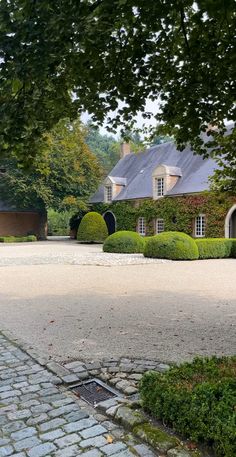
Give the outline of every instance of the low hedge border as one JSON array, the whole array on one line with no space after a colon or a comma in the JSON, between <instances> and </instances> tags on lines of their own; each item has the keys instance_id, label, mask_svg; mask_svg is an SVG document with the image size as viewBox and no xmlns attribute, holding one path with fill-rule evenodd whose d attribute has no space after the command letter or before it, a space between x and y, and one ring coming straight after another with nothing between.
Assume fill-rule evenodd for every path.
<instances>
[{"instance_id":1,"label":"low hedge border","mask_svg":"<svg viewBox=\"0 0 236 457\"><path fill-rule=\"evenodd\" d=\"M215 238L211 239L204 238L195 240L199 251L199 259L224 258L236 257L236 240L234 239Z\"/></svg>"},{"instance_id":2,"label":"low hedge border","mask_svg":"<svg viewBox=\"0 0 236 457\"><path fill-rule=\"evenodd\" d=\"M167 425L172 426L174 430L186 437L203 444L210 445L218 457L232 457L236 455L236 436L235 432L236 416L236 356L219 358L215 357L207 358L196 358L190 363L185 363L177 367L173 367L166 373L149 372L145 373L140 383L140 391L142 403L145 409L153 415L156 419L161 420Z\"/></svg>"},{"instance_id":3,"label":"low hedge border","mask_svg":"<svg viewBox=\"0 0 236 457\"><path fill-rule=\"evenodd\" d=\"M29 235L27 236L1 236L0 238L0 242L3 243L11 243L28 242L32 242L37 241L37 237L34 235Z\"/></svg>"}]
</instances>

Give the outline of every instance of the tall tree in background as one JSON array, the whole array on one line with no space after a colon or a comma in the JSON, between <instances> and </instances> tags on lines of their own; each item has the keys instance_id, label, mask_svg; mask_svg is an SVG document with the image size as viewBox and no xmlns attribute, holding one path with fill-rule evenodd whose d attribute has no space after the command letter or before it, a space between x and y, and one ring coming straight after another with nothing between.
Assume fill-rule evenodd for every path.
<instances>
[{"instance_id":1,"label":"tall tree in background","mask_svg":"<svg viewBox=\"0 0 236 457\"><path fill-rule=\"evenodd\" d=\"M56 210L77 210L85 207L85 202L88 198L95 190L101 177L102 170L95 155L91 152L84 139L85 131L79 120L72 122L66 119L59 122L44 138L41 145L41 153L36 157L32 166L28 171L21 167L14 157L3 159L1 161L1 169L7 170L1 175L0 184L0 189L1 199L9 202L21 208L33 207L40 208L50 207Z\"/></svg>"}]
</instances>

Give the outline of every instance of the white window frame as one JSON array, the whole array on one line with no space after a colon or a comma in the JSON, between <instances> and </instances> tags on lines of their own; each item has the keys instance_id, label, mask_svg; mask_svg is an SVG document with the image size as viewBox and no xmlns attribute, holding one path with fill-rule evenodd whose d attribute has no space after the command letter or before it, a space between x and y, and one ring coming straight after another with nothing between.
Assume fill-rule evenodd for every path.
<instances>
[{"instance_id":1,"label":"white window frame","mask_svg":"<svg viewBox=\"0 0 236 457\"><path fill-rule=\"evenodd\" d=\"M154 177L154 194L156 198L159 198L164 196L165 192L165 178L159 176L160 177L155 176L157 177Z\"/></svg>"},{"instance_id":2,"label":"white window frame","mask_svg":"<svg viewBox=\"0 0 236 457\"><path fill-rule=\"evenodd\" d=\"M206 222L206 218L205 214L199 214L195 219L195 237L197 238L201 238L205 237Z\"/></svg>"},{"instance_id":3,"label":"white window frame","mask_svg":"<svg viewBox=\"0 0 236 457\"><path fill-rule=\"evenodd\" d=\"M160 233L164 232L164 219L160 218L157 218L155 222L155 232L156 234L160 234Z\"/></svg>"},{"instance_id":4,"label":"white window frame","mask_svg":"<svg viewBox=\"0 0 236 457\"><path fill-rule=\"evenodd\" d=\"M112 185L106 185L104 189L105 195L105 202L107 203L111 203L112 201L113 192L112 191Z\"/></svg>"},{"instance_id":5,"label":"white window frame","mask_svg":"<svg viewBox=\"0 0 236 457\"><path fill-rule=\"evenodd\" d=\"M139 217L137 225L137 229L138 233L142 236L145 236L146 234L146 221L144 217Z\"/></svg>"}]
</instances>

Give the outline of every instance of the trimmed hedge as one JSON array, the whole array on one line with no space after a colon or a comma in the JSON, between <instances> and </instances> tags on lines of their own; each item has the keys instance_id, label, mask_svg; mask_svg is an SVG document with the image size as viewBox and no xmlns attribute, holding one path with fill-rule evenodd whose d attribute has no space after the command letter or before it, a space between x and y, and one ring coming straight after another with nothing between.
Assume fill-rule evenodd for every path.
<instances>
[{"instance_id":1,"label":"trimmed hedge","mask_svg":"<svg viewBox=\"0 0 236 457\"><path fill-rule=\"evenodd\" d=\"M83 218L79 226L77 234L77 239L79 242L90 243L103 243L108 236L108 232L106 224L103 218L99 213L93 212L88 212Z\"/></svg>"},{"instance_id":2,"label":"trimmed hedge","mask_svg":"<svg viewBox=\"0 0 236 457\"><path fill-rule=\"evenodd\" d=\"M145 245L144 252L144 257L159 258L175 260L193 260L198 259L199 255L197 246L195 240L188 235L180 232L176 232L164 232L149 239Z\"/></svg>"},{"instance_id":3,"label":"trimmed hedge","mask_svg":"<svg viewBox=\"0 0 236 457\"><path fill-rule=\"evenodd\" d=\"M13 243L18 242L16 243L23 242L32 242L37 241L37 237L34 235L29 235L27 236L1 236L0 238L0 242L5 243Z\"/></svg>"},{"instance_id":4,"label":"trimmed hedge","mask_svg":"<svg viewBox=\"0 0 236 457\"><path fill-rule=\"evenodd\" d=\"M236 456L236 373L236 356L232 357L213 358L197 358L191 363L185 363L178 367L173 367L166 373L149 372L145 373L140 383L141 399L146 410L150 412L156 418L163 421L167 425L171 426L182 435L195 441L211 445L218 456L231 457Z\"/></svg>"},{"instance_id":5,"label":"trimmed hedge","mask_svg":"<svg viewBox=\"0 0 236 457\"><path fill-rule=\"evenodd\" d=\"M103 252L122 253L142 253L144 249L145 242L143 237L138 234L138 233L130 231L119 231L114 233L107 238L104 243L103 248Z\"/></svg>"},{"instance_id":6,"label":"trimmed hedge","mask_svg":"<svg viewBox=\"0 0 236 457\"><path fill-rule=\"evenodd\" d=\"M221 258L225 258L230 257L231 253L232 245L232 241L229 239L219 239L215 238L217 239L197 239L196 242L199 252L199 257L200 259Z\"/></svg>"},{"instance_id":7,"label":"trimmed hedge","mask_svg":"<svg viewBox=\"0 0 236 457\"><path fill-rule=\"evenodd\" d=\"M231 242L232 242L231 253L231 257L236 258L236 239L232 239Z\"/></svg>"},{"instance_id":8,"label":"trimmed hedge","mask_svg":"<svg viewBox=\"0 0 236 457\"><path fill-rule=\"evenodd\" d=\"M205 238L203 239L199 239L195 240L198 247L199 253L199 257L200 259L223 258L236 257L236 239L217 238L213 238L209 239Z\"/></svg>"}]
</instances>

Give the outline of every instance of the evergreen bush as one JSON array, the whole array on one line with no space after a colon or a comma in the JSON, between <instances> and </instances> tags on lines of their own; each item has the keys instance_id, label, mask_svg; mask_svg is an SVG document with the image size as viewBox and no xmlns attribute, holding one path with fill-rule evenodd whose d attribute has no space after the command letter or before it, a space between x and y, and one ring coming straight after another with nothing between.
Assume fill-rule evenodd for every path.
<instances>
[{"instance_id":1,"label":"evergreen bush","mask_svg":"<svg viewBox=\"0 0 236 457\"><path fill-rule=\"evenodd\" d=\"M199 258L201 259L222 258L226 258L230 257L232 248L232 240L230 239L218 238L209 239L205 238L207 239L199 239L195 240L198 247L199 253Z\"/></svg>"},{"instance_id":2,"label":"evergreen bush","mask_svg":"<svg viewBox=\"0 0 236 457\"><path fill-rule=\"evenodd\" d=\"M28 235L26 236L1 236L0 238L0 242L7 243L31 242L37 241L37 237L34 235Z\"/></svg>"},{"instance_id":3,"label":"evergreen bush","mask_svg":"<svg viewBox=\"0 0 236 457\"><path fill-rule=\"evenodd\" d=\"M166 373L149 372L145 373L140 383L141 399L144 407L157 419L172 427L184 436L198 442L212 445L217 456L230 457L236 456L236 436L235 432L236 414L236 357L210 358L197 358L192 362L183 364L178 367L173 367Z\"/></svg>"},{"instance_id":4,"label":"evergreen bush","mask_svg":"<svg viewBox=\"0 0 236 457\"><path fill-rule=\"evenodd\" d=\"M144 254L145 257L159 258L175 260L193 260L198 259L199 255L197 246L195 240L188 235L180 232L176 232L164 232L158 235L152 237L145 243Z\"/></svg>"},{"instance_id":5,"label":"evergreen bush","mask_svg":"<svg viewBox=\"0 0 236 457\"><path fill-rule=\"evenodd\" d=\"M138 234L138 233L130 231L119 231L114 233L107 238L104 243L103 248L103 252L124 253L142 253L144 249L145 242L143 237Z\"/></svg>"},{"instance_id":6,"label":"evergreen bush","mask_svg":"<svg viewBox=\"0 0 236 457\"><path fill-rule=\"evenodd\" d=\"M232 242L231 247L231 257L236 258L236 239L231 239L231 244Z\"/></svg>"},{"instance_id":7,"label":"evergreen bush","mask_svg":"<svg viewBox=\"0 0 236 457\"><path fill-rule=\"evenodd\" d=\"M103 218L99 213L93 212L88 212L83 218L79 226L77 234L77 239L79 242L90 243L103 243L108 236L108 232L106 224Z\"/></svg>"}]
</instances>

